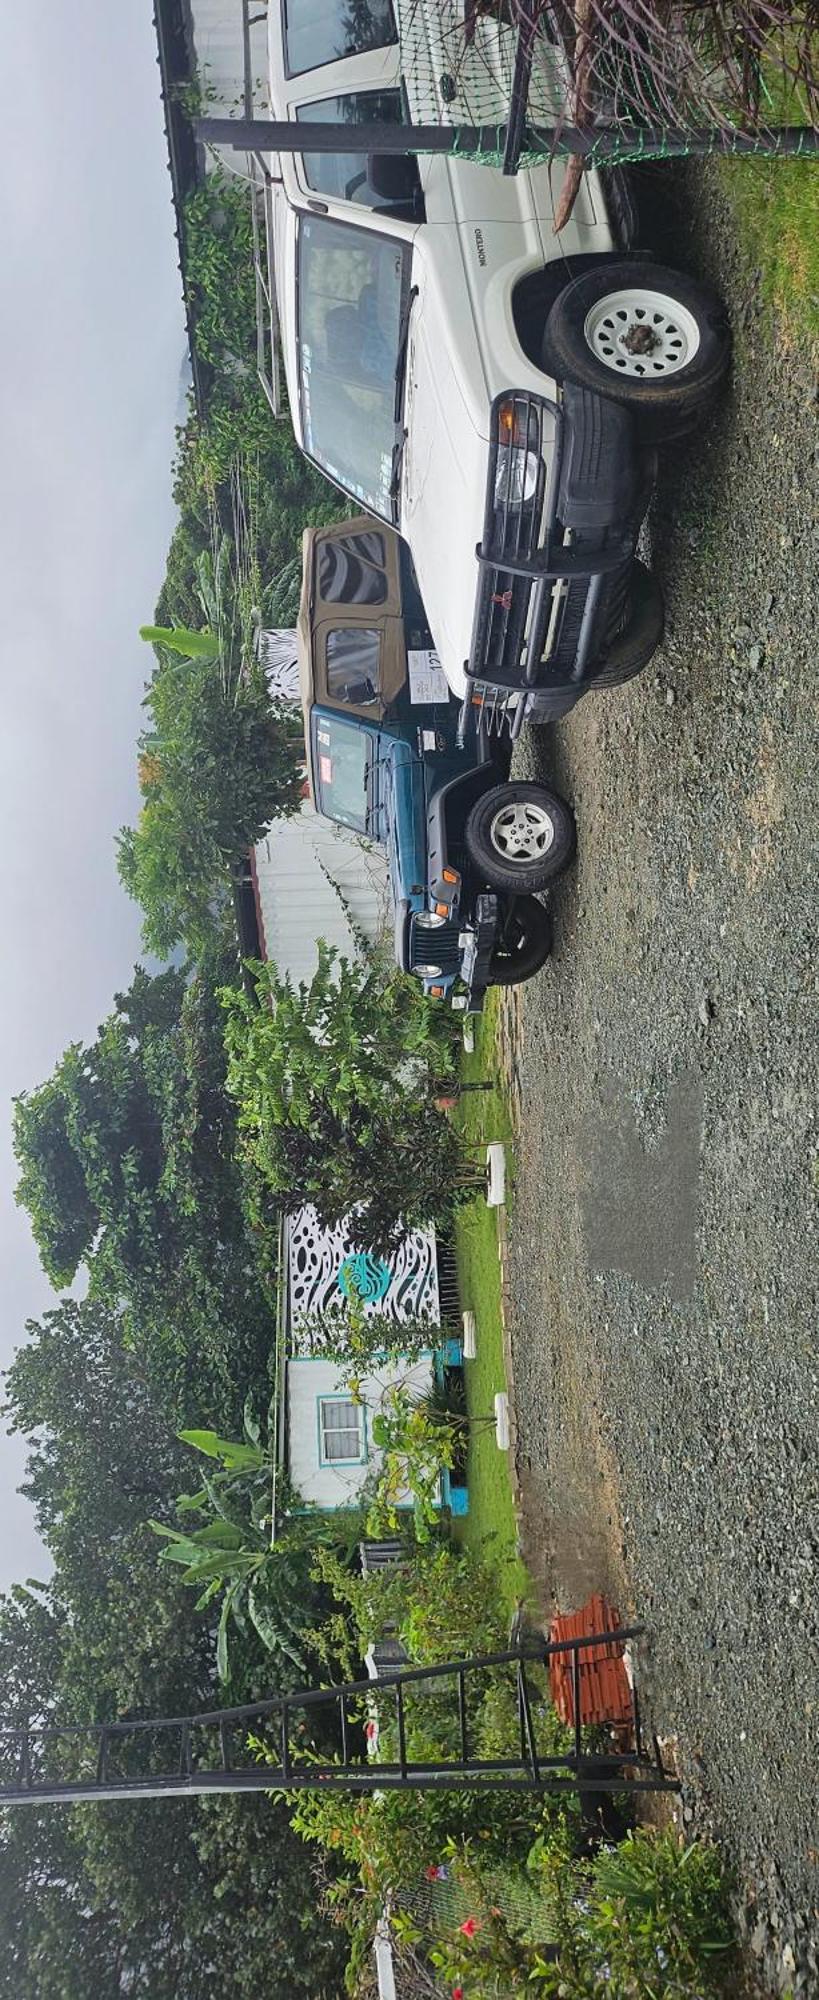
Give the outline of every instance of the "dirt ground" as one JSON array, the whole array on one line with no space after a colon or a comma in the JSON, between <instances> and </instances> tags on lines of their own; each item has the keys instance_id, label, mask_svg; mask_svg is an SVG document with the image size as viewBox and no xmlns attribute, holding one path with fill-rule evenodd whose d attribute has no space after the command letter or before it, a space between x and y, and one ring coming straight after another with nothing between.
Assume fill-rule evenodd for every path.
<instances>
[{"instance_id":1,"label":"dirt ground","mask_svg":"<svg viewBox=\"0 0 819 2000\"><path fill-rule=\"evenodd\" d=\"M580 831L578 865L556 891L556 956L507 1008L507 1058L517 1094L516 1194L508 1226L518 1475L524 1503L524 1550L545 1591L566 1605L602 1586L651 1628L647 1689L655 1726L679 1743L685 1821L718 1832L735 1862L749 1953L767 1990L819 1995L819 1352L817 1346L816 904L819 599L819 402L811 360L775 337L739 254L715 169L663 179L651 199L669 221L662 252L719 280L735 321L736 363L732 393L708 435L668 451L651 529L652 554L666 590L668 633L658 658L632 687L586 700L557 731L531 732L516 756L520 773L552 775L574 803Z\"/></svg>"}]
</instances>

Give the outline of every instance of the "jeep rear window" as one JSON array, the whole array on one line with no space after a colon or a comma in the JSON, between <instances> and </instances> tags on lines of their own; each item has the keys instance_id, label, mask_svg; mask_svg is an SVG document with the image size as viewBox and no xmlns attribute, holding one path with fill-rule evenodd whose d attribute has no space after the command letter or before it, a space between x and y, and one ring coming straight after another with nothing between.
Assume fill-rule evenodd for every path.
<instances>
[{"instance_id":1,"label":"jeep rear window","mask_svg":"<svg viewBox=\"0 0 819 2000\"><path fill-rule=\"evenodd\" d=\"M366 730L322 714L316 719L315 736L314 786L320 813L361 833L366 831L366 792L369 756L369 736Z\"/></svg>"},{"instance_id":2,"label":"jeep rear window","mask_svg":"<svg viewBox=\"0 0 819 2000\"><path fill-rule=\"evenodd\" d=\"M367 153L316 154L305 152L303 159L307 183L314 190L333 198L349 201L375 209L391 205L391 197L378 194L369 183ZM325 99L298 107L297 115L300 120L355 125L363 123L401 124L403 117L402 92L393 90L359 92Z\"/></svg>"},{"instance_id":3,"label":"jeep rear window","mask_svg":"<svg viewBox=\"0 0 819 2000\"><path fill-rule=\"evenodd\" d=\"M396 43L398 39L391 0L283 0L286 61L289 76L298 75L343 58Z\"/></svg>"},{"instance_id":4,"label":"jeep rear window","mask_svg":"<svg viewBox=\"0 0 819 2000\"><path fill-rule=\"evenodd\" d=\"M395 411L401 318L408 287L410 247L391 237L327 217L305 217L300 222L298 244L298 351L304 448L323 471L367 510L392 522L391 479L398 427Z\"/></svg>"},{"instance_id":5,"label":"jeep rear window","mask_svg":"<svg viewBox=\"0 0 819 2000\"><path fill-rule=\"evenodd\" d=\"M379 630L351 627L340 627L328 631L326 646L327 682L329 695L336 700L358 706L363 706L377 701L379 688L380 636Z\"/></svg>"},{"instance_id":6,"label":"jeep rear window","mask_svg":"<svg viewBox=\"0 0 819 2000\"><path fill-rule=\"evenodd\" d=\"M376 531L356 535L338 536L321 543L319 549L319 590L325 603L376 605L386 602L387 584L385 569L384 537Z\"/></svg>"}]
</instances>

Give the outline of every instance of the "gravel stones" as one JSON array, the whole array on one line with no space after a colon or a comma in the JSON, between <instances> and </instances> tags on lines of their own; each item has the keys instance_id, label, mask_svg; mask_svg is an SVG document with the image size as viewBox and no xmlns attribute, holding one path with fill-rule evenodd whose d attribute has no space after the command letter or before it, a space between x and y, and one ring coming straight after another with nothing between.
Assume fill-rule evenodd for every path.
<instances>
[{"instance_id":1,"label":"gravel stones","mask_svg":"<svg viewBox=\"0 0 819 2000\"><path fill-rule=\"evenodd\" d=\"M667 600L667 639L654 664L628 688L585 699L559 728L530 733L516 754L521 776L553 775L576 806L579 865L555 892L556 955L506 1016L520 1119L510 1243L514 1380L526 1553L545 1586L566 1609L595 1588L644 1615L652 1636L648 1688L653 1722L678 1743L690 1824L721 1836L737 1869L740 1921L765 1992L819 1993L819 1348L816 1335L816 990L814 913L819 807L816 764L819 501L819 420L806 361L774 340L764 313L741 313L749 290L715 166L668 174L677 261L699 266L727 295L738 334L733 396L707 433L666 453L650 533ZM676 1237L689 1231L692 1258L669 1263L669 1203Z\"/></svg>"}]
</instances>

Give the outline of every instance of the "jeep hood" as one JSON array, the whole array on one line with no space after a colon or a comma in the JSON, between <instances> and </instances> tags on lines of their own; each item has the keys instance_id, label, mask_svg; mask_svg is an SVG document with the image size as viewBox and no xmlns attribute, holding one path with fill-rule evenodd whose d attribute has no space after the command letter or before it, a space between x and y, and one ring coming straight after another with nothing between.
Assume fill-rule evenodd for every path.
<instances>
[{"instance_id":1,"label":"jeep hood","mask_svg":"<svg viewBox=\"0 0 819 2000\"><path fill-rule=\"evenodd\" d=\"M382 810L382 825L386 841L391 888L395 906L424 903L427 874L426 829L426 795L423 765L407 743L393 743L381 761L379 776L379 803Z\"/></svg>"},{"instance_id":2,"label":"jeep hood","mask_svg":"<svg viewBox=\"0 0 819 2000\"><path fill-rule=\"evenodd\" d=\"M404 421L407 429L403 463L400 531L409 543L427 617L448 681L455 692L465 691L464 667L469 651L478 576L474 550L482 537L488 450L486 431L490 397L484 387L480 410L469 406L466 382L482 382L483 370L473 327L464 330L475 345L469 368L455 372L443 304L437 297L431 274L415 261L413 276L420 288L413 310L407 368Z\"/></svg>"}]
</instances>

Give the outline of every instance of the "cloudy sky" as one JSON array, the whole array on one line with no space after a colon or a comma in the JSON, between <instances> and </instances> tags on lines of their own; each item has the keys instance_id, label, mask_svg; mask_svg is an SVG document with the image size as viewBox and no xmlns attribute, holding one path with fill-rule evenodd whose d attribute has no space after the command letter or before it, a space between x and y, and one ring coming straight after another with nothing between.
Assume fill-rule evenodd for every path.
<instances>
[{"instance_id":1,"label":"cloudy sky","mask_svg":"<svg viewBox=\"0 0 819 2000\"><path fill-rule=\"evenodd\" d=\"M136 631L153 613L173 521L170 471L185 341L150 0L90 0L41 8L0 0L0 98L5 146L1 217L3 308L0 317L0 515L2 727L0 736L0 894L5 937L0 1044L0 1215L2 1222L1 1366L23 1337L24 1323L51 1302L23 1214L14 1204L10 1121L12 1096L45 1080L68 1041L92 1036L138 953L138 914L119 887L114 862L114 832L136 810L135 745L147 658ZM43 1570L29 1507L15 1492L23 1470L21 1448L0 1430L0 1585Z\"/></svg>"}]
</instances>

